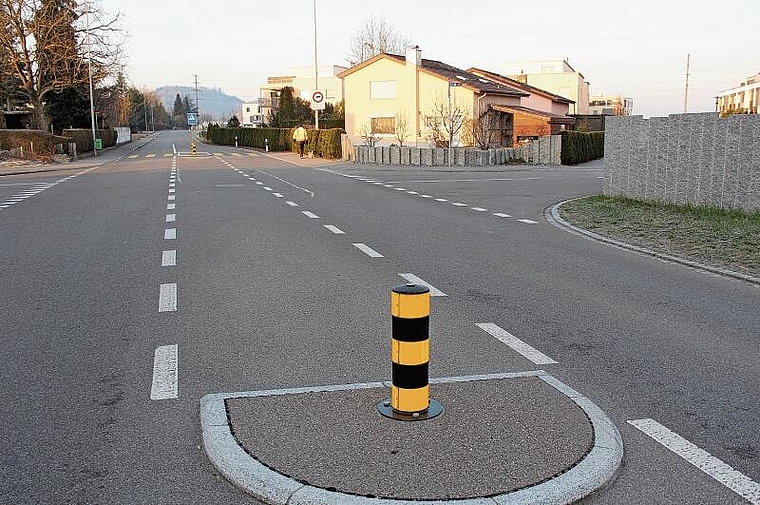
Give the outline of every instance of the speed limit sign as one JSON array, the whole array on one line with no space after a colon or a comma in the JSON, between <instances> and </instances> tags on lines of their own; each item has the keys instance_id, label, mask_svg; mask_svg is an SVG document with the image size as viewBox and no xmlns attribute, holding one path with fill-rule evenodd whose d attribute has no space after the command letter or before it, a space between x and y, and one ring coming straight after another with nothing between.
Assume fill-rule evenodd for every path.
<instances>
[{"instance_id":1,"label":"speed limit sign","mask_svg":"<svg viewBox=\"0 0 760 505\"><path fill-rule=\"evenodd\" d=\"M325 106L324 99L324 94L320 91L316 91L312 93L311 108L314 110L324 110Z\"/></svg>"}]
</instances>

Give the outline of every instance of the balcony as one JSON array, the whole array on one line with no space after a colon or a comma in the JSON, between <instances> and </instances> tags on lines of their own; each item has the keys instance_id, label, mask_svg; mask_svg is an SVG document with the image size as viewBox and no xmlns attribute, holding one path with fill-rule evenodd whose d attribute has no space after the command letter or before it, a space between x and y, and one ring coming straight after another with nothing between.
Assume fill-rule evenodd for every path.
<instances>
[{"instance_id":1,"label":"balcony","mask_svg":"<svg viewBox=\"0 0 760 505\"><path fill-rule=\"evenodd\" d=\"M258 99L259 108L262 109L264 108L275 109L279 108L279 97L273 97L269 98L267 97Z\"/></svg>"}]
</instances>

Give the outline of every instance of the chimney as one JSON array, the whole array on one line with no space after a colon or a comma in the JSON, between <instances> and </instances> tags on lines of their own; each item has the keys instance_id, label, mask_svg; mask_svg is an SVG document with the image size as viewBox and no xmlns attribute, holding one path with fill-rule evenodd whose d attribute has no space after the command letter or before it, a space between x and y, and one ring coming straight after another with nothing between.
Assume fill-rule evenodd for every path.
<instances>
[{"instance_id":1,"label":"chimney","mask_svg":"<svg viewBox=\"0 0 760 505\"><path fill-rule=\"evenodd\" d=\"M418 46L415 46L407 48L406 53L406 61L407 65L412 65L417 67L421 67L421 50Z\"/></svg>"}]
</instances>

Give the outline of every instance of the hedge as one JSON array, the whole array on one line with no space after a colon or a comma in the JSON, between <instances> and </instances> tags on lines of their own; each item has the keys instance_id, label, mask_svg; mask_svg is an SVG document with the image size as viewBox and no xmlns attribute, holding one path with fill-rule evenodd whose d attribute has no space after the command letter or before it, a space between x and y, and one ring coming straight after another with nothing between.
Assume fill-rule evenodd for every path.
<instances>
[{"instance_id":1,"label":"hedge","mask_svg":"<svg viewBox=\"0 0 760 505\"><path fill-rule=\"evenodd\" d=\"M567 131L561 131L562 138L561 163L564 165L573 165L601 158L604 156L604 131L589 132Z\"/></svg>"},{"instance_id":2,"label":"hedge","mask_svg":"<svg viewBox=\"0 0 760 505\"><path fill-rule=\"evenodd\" d=\"M70 138L77 146L77 154L93 151L93 144L92 129L63 129L62 136ZM95 130L96 138L102 139L103 143L103 148L112 147L116 145L117 135L116 131L112 129L100 129Z\"/></svg>"},{"instance_id":3,"label":"hedge","mask_svg":"<svg viewBox=\"0 0 760 505\"><path fill-rule=\"evenodd\" d=\"M0 150L5 150L22 147L26 150L32 151L36 153L54 154L56 145L66 143L68 139L52 135L44 130L9 129L5 130L0 130Z\"/></svg>"},{"instance_id":4,"label":"hedge","mask_svg":"<svg viewBox=\"0 0 760 505\"><path fill-rule=\"evenodd\" d=\"M237 137L238 146L264 149L268 141L269 151L296 151L297 147L292 140L293 129L283 128L229 128L211 124L207 130L206 137L209 142L219 145L235 145L235 138ZM307 150L313 150L316 156L324 158L338 158L342 157L341 139L342 129L332 129L322 130L308 129Z\"/></svg>"}]
</instances>

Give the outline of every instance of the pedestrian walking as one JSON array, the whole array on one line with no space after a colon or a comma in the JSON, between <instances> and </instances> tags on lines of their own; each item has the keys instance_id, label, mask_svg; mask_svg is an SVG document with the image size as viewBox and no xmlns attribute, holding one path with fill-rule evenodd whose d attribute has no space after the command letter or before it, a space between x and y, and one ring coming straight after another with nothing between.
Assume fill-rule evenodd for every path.
<instances>
[{"instance_id":1,"label":"pedestrian walking","mask_svg":"<svg viewBox=\"0 0 760 505\"><path fill-rule=\"evenodd\" d=\"M304 150L307 139L307 132L303 125L299 125L295 130L293 134L293 140L297 143L299 151L300 158L304 158Z\"/></svg>"}]
</instances>

